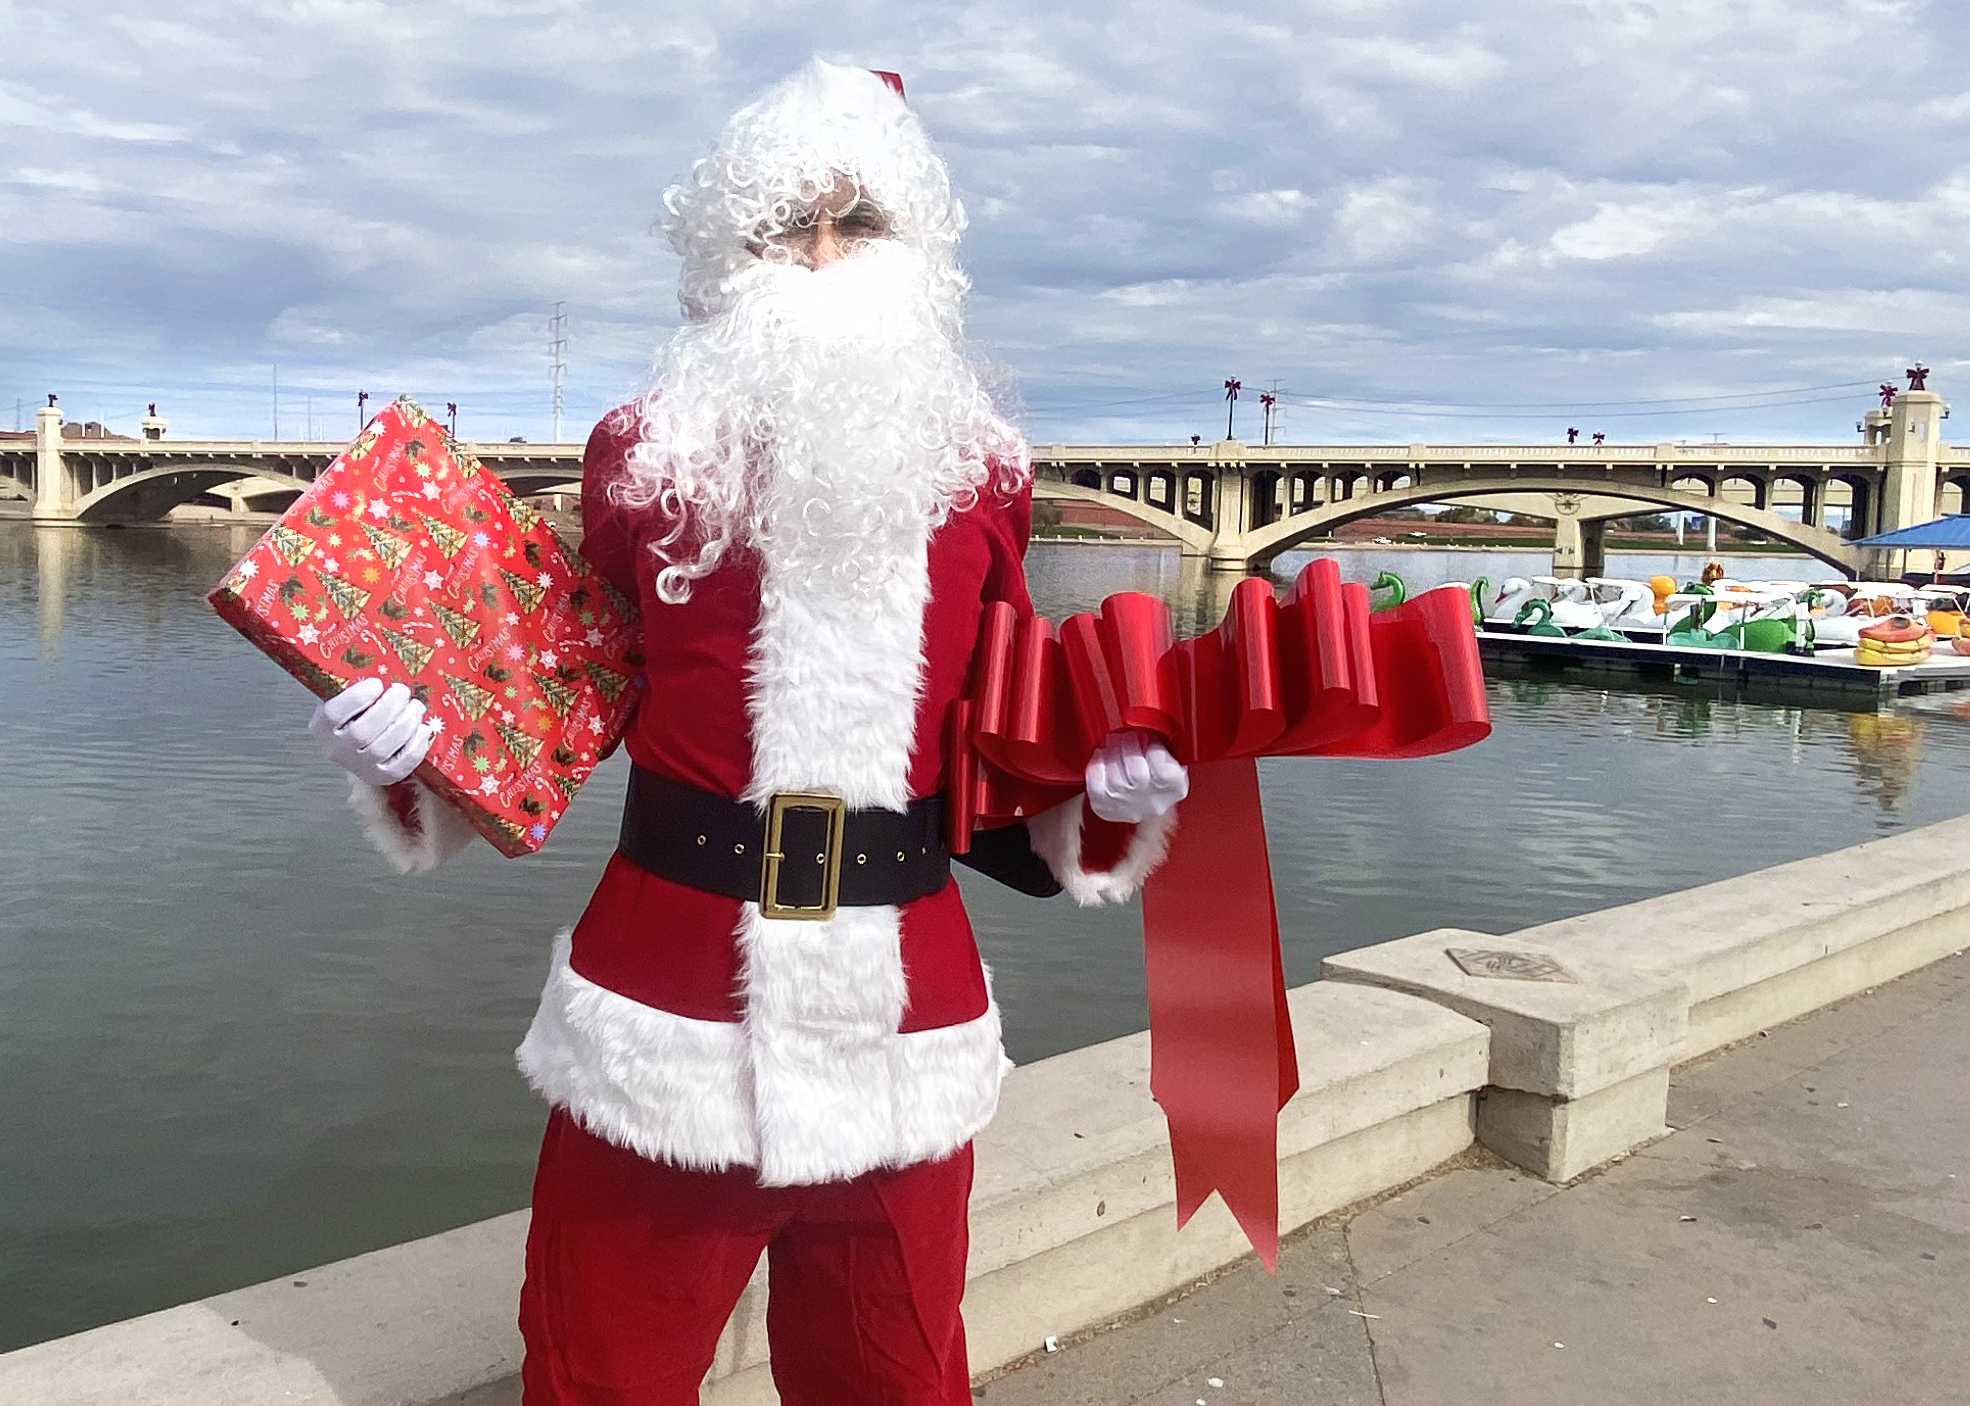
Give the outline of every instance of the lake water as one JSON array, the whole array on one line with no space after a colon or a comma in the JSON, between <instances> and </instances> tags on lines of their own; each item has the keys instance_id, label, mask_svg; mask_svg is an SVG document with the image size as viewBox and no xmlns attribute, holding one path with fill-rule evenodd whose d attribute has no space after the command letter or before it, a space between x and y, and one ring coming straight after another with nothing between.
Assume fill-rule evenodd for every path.
<instances>
[{"instance_id":1,"label":"lake water","mask_svg":"<svg viewBox=\"0 0 1970 1406\"><path fill-rule=\"evenodd\" d=\"M304 733L309 699L213 615L200 597L257 534L241 527L53 531L0 520L0 719L10 823L0 850L0 1276L0 1350L212 1293L522 1206L543 1114L510 1065L540 985L549 935L574 920L613 842L622 763L604 769L542 854L516 863L482 846L432 876L398 880L367 849L343 805L344 786ZM1455 756L1397 764L1281 760L1262 767L1289 979L1313 979L1321 955L1442 925L1501 932L1809 855L1970 811L1970 703L1944 699L1878 714L1744 704L1691 688L1620 692L1561 683L1493 680L1494 738ZM1012 1055L1030 1060L1143 1027L1138 914L1026 900L965 876L966 894L1004 1006ZM1227 584L1160 550L1042 544L1030 559L1034 598L1054 618L1124 588L1163 594L1185 633L1215 624ZM1350 580L1393 567L1413 584L1545 571L1545 555L1349 550L1337 554ZM1618 574L1695 576L1703 557L1614 560ZM1802 559L1730 557L1733 575L1815 575Z\"/></svg>"}]
</instances>

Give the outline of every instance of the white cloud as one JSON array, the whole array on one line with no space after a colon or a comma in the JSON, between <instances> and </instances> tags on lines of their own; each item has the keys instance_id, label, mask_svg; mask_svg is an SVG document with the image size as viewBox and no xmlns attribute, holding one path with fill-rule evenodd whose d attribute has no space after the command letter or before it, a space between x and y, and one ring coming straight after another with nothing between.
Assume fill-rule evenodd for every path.
<instances>
[{"instance_id":1,"label":"white cloud","mask_svg":"<svg viewBox=\"0 0 1970 1406\"><path fill-rule=\"evenodd\" d=\"M1600 260L1627 258L1651 253L1666 241L1704 226L1712 218L1703 201L1678 200L1656 203L1620 204L1609 202L1598 203L1594 216L1556 230L1548 244L1552 253L1562 258Z\"/></svg>"},{"instance_id":2,"label":"white cloud","mask_svg":"<svg viewBox=\"0 0 1970 1406\"><path fill-rule=\"evenodd\" d=\"M1251 192L1223 202L1220 206L1224 213L1235 219L1263 225L1278 226L1301 223L1315 207L1315 199L1301 190L1289 188Z\"/></svg>"},{"instance_id":3,"label":"white cloud","mask_svg":"<svg viewBox=\"0 0 1970 1406\"><path fill-rule=\"evenodd\" d=\"M1778 332L1882 333L1900 337L1918 336L1959 341L1963 327L1970 326L1970 297L1954 293L1888 287L1868 289L1839 289L1796 297L1761 297L1742 299L1729 306L1658 314L1651 320L1664 327L1706 335L1760 338Z\"/></svg>"},{"instance_id":4,"label":"white cloud","mask_svg":"<svg viewBox=\"0 0 1970 1406\"><path fill-rule=\"evenodd\" d=\"M1341 193L1331 232L1331 246L1335 258L1346 264L1388 262L1417 248L1426 240L1433 214L1415 182L1405 178L1389 178L1347 188Z\"/></svg>"},{"instance_id":5,"label":"white cloud","mask_svg":"<svg viewBox=\"0 0 1970 1406\"><path fill-rule=\"evenodd\" d=\"M1951 96L1941 96L1928 99L1921 103L1917 109L1922 116L1945 122L1956 122L1970 119L1970 91L1964 91Z\"/></svg>"}]
</instances>

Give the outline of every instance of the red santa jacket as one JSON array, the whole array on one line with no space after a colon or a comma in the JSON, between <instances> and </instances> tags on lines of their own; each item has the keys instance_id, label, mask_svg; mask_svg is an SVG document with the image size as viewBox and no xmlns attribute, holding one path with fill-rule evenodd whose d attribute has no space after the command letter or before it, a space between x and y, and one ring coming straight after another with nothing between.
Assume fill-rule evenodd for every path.
<instances>
[{"instance_id":1,"label":"red santa jacket","mask_svg":"<svg viewBox=\"0 0 1970 1406\"><path fill-rule=\"evenodd\" d=\"M557 941L539 1012L517 1055L534 1088L598 1134L649 1157L692 1168L754 1167L765 1184L812 1183L943 1156L965 1145L992 1117L1005 1069L998 1013L956 885L901 907L841 907L829 921L767 921L754 904L678 885L640 870L617 853L573 932ZM782 587L771 562L737 550L679 606L659 601L647 535L654 515L615 505L606 495L636 437L620 412L596 428L584 457L583 553L642 609L646 687L624 744L636 764L709 792L759 801L780 790L840 794L850 806L900 808L943 787L946 716L963 689L984 606L1000 599L1030 613L1022 565L1030 518L1030 492L953 515L876 596ZM1080 903L1123 900L1162 857L1169 823L1138 826L1112 867L1092 872L1080 862L1086 817L1079 799L1033 821L1033 846ZM380 807L368 801L404 867L421 867L449 843L441 805L424 793L410 812Z\"/></svg>"}]
</instances>

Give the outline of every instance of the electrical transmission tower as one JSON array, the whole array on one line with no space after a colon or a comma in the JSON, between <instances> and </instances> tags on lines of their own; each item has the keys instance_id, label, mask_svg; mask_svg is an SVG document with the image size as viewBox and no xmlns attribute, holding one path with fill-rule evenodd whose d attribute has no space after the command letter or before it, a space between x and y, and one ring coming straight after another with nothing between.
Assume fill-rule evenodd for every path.
<instances>
[{"instance_id":1,"label":"electrical transmission tower","mask_svg":"<svg viewBox=\"0 0 1970 1406\"><path fill-rule=\"evenodd\" d=\"M554 314L551 322L552 390L553 442L560 443L562 439L563 411L563 386L567 340L565 335L566 321L563 302L557 301L554 305Z\"/></svg>"}]
</instances>

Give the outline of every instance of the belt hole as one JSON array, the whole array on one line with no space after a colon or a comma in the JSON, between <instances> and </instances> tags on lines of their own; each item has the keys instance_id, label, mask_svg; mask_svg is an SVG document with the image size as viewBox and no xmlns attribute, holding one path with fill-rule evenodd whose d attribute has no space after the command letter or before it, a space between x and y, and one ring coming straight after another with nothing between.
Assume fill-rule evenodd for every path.
<instances>
[{"instance_id":1,"label":"belt hole","mask_svg":"<svg viewBox=\"0 0 1970 1406\"><path fill-rule=\"evenodd\" d=\"M735 844L733 853L741 855L745 852L745 846L742 844Z\"/></svg>"},{"instance_id":2,"label":"belt hole","mask_svg":"<svg viewBox=\"0 0 1970 1406\"><path fill-rule=\"evenodd\" d=\"M859 865L865 865L867 861L867 854L858 854L856 857L856 863Z\"/></svg>"},{"instance_id":3,"label":"belt hole","mask_svg":"<svg viewBox=\"0 0 1970 1406\"><path fill-rule=\"evenodd\" d=\"M699 834L696 838L697 845L704 846L707 842L707 836L703 834Z\"/></svg>"},{"instance_id":4,"label":"belt hole","mask_svg":"<svg viewBox=\"0 0 1970 1406\"><path fill-rule=\"evenodd\" d=\"M896 854L896 858L898 862L904 862L906 858L906 855L904 851L898 851Z\"/></svg>"},{"instance_id":5,"label":"belt hole","mask_svg":"<svg viewBox=\"0 0 1970 1406\"><path fill-rule=\"evenodd\" d=\"M817 864L826 864L826 854L824 852L816 854L816 860Z\"/></svg>"}]
</instances>

